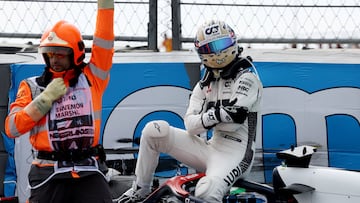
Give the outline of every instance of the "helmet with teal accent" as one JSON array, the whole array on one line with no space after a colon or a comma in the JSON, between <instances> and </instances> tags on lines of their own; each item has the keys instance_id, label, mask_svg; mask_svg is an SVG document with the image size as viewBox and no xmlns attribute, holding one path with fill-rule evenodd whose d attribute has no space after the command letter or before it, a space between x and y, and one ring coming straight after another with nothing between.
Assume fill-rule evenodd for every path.
<instances>
[{"instance_id":1,"label":"helmet with teal accent","mask_svg":"<svg viewBox=\"0 0 360 203\"><path fill-rule=\"evenodd\" d=\"M237 56L239 52L236 36L232 28L223 21L215 20L211 20L200 26L196 34L195 41L195 48L203 64L207 67L215 69L221 69L225 67L233 61Z\"/></svg>"}]
</instances>

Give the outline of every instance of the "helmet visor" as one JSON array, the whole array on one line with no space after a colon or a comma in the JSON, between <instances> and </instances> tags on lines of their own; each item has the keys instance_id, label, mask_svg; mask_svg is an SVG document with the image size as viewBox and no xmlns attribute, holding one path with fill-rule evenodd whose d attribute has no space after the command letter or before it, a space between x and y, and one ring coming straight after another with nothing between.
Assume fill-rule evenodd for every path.
<instances>
[{"instance_id":1,"label":"helmet visor","mask_svg":"<svg viewBox=\"0 0 360 203\"><path fill-rule=\"evenodd\" d=\"M55 55L53 54L57 55L61 55L65 56L69 55L73 53L71 48L65 47L58 47L54 46L51 46L47 47L40 47L39 49L39 53L44 54Z\"/></svg>"},{"instance_id":2,"label":"helmet visor","mask_svg":"<svg viewBox=\"0 0 360 203\"><path fill-rule=\"evenodd\" d=\"M198 53L201 54L205 54L218 53L226 49L235 44L235 40L233 38L227 37L225 38L217 39L217 40L210 42L204 45L199 47L198 49Z\"/></svg>"}]
</instances>

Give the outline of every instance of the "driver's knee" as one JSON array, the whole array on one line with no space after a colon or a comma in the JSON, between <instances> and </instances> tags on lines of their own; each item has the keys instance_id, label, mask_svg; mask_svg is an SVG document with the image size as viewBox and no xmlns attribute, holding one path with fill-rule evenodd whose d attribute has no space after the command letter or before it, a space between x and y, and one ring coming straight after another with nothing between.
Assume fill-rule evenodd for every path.
<instances>
[{"instance_id":1,"label":"driver's knee","mask_svg":"<svg viewBox=\"0 0 360 203\"><path fill-rule=\"evenodd\" d=\"M157 121L152 121L147 123L143 129L141 139L141 143L146 142L154 149L157 149L157 151L165 152L169 149L170 141L169 134L170 130L170 126L167 121L159 120L155 120Z\"/></svg>"},{"instance_id":2,"label":"driver's knee","mask_svg":"<svg viewBox=\"0 0 360 203\"><path fill-rule=\"evenodd\" d=\"M221 178L217 177L212 177L204 176L204 177L200 179L196 186L195 192L195 196L200 198L210 203L217 203L222 202L223 196L224 196L223 181Z\"/></svg>"},{"instance_id":3,"label":"driver's knee","mask_svg":"<svg viewBox=\"0 0 360 203\"><path fill-rule=\"evenodd\" d=\"M166 137L169 133L169 123L163 120L155 120L157 121L152 121L147 123L144 128L142 132L142 138L151 139L161 138Z\"/></svg>"}]
</instances>

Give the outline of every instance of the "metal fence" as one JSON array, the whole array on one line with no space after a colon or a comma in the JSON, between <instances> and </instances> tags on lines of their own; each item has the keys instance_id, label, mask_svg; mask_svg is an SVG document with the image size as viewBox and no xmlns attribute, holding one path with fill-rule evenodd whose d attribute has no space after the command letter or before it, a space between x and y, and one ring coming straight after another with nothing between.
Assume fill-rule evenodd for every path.
<instances>
[{"instance_id":1,"label":"metal fence","mask_svg":"<svg viewBox=\"0 0 360 203\"><path fill-rule=\"evenodd\" d=\"M161 41L165 33L173 38L173 48L177 50L185 48L192 43L197 27L207 20L212 19L222 19L234 28L240 43L249 46L290 46L296 44L314 44L318 45L327 44L340 44L344 46L357 46L360 42L360 2L356 0L248 0L244 1L232 0L139 0L119 1L115 0L115 24L116 46L131 48L141 47L151 50L158 50L162 48ZM85 40L91 40L95 20L96 0L1 0L0 5L0 42L23 43L30 41L34 44L38 43L41 33L60 19L65 19L77 25L82 32Z\"/></svg>"}]
</instances>

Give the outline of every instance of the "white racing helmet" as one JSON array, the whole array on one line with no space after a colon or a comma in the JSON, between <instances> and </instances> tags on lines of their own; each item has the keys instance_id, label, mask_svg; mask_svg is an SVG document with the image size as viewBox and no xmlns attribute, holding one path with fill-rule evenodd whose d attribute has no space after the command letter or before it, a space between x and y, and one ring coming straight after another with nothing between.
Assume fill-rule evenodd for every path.
<instances>
[{"instance_id":1,"label":"white racing helmet","mask_svg":"<svg viewBox=\"0 0 360 203\"><path fill-rule=\"evenodd\" d=\"M239 53L238 49L238 45L236 40L236 36L232 28L222 21L212 20L202 25L197 31L194 44L195 44L195 48L198 53L201 60L204 65L210 68L217 69L221 69L231 63Z\"/></svg>"}]
</instances>

